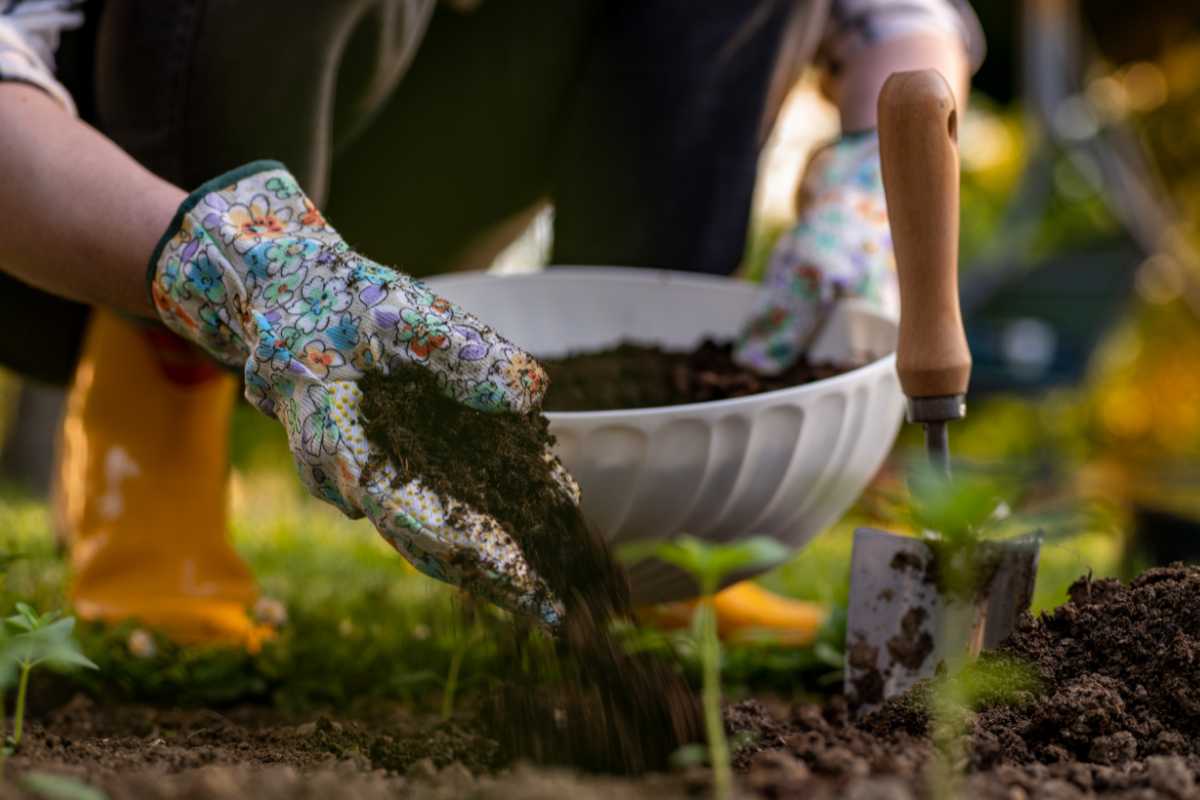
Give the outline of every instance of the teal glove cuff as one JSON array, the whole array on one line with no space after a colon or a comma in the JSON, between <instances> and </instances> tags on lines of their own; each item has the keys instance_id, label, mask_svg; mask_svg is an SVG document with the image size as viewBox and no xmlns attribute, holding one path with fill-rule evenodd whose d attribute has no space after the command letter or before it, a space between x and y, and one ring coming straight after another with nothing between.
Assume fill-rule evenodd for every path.
<instances>
[{"instance_id":1,"label":"teal glove cuff","mask_svg":"<svg viewBox=\"0 0 1200 800\"><path fill-rule=\"evenodd\" d=\"M158 263L167 244L180 230L187 215L208 194L236 183L240 180L258 173L276 169L287 170L281 162L268 159L260 159L240 166L207 181L190 193L181 204L152 252L147 266L146 277L147 291L153 305L153 285Z\"/></svg>"}]
</instances>

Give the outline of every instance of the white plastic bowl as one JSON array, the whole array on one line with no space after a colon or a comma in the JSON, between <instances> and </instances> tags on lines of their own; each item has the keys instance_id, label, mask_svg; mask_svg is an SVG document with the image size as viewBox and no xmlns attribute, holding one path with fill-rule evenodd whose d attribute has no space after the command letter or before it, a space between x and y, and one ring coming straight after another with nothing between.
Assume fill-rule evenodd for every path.
<instances>
[{"instance_id":1,"label":"white plastic bowl","mask_svg":"<svg viewBox=\"0 0 1200 800\"><path fill-rule=\"evenodd\" d=\"M880 466L895 440L904 406L892 354L850 372L813 383L742 398L660 408L548 414L560 457L581 485L585 518L615 544L687 533L713 542L756 535L771 536L795 550L842 516ZM539 357L552 357L634 341L688 350L706 337L728 339L736 334L753 309L755 286L734 279L652 270L568 267L535 274L504 276L470 273L443 276L427 281L435 291L478 313L506 337ZM694 597L697 588L687 576L660 562L650 561L632 566L630 576L635 601L645 603Z\"/></svg>"}]
</instances>

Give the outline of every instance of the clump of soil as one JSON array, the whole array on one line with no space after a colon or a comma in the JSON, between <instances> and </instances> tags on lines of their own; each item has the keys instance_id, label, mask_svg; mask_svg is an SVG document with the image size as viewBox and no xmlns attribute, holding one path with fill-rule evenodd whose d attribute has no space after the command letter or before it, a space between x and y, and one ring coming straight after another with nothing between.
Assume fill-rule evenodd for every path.
<instances>
[{"instance_id":1,"label":"clump of soil","mask_svg":"<svg viewBox=\"0 0 1200 800\"><path fill-rule=\"evenodd\" d=\"M493 517L515 538L527 560L565 607L565 622L552 665L524 631L515 630L507 640L515 674L494 692L484 716L513 753L547 763L567 763L587 769L635 773L663 767L673 750L700 737L701 725L698 701L673 666L654 656L629 656L611 635L611 622L632 615L625 571L612 557L603 539L588 529L579 510L555 479L546 453L554 442L543 414L484 413L467 407L446 396L432 373L416 366L366 375L360 382L363 395L360 407L367 436L396 465L399 485L417 479L444 498L452 498ZM551 676L566 690L550 695L545 687Z\"/></svg>"},{"instance_id":2,"label":"clump of soil","mask_svg":"<svg viewBox=\"0 0 1200 800\"><path fill-rule=\"evenodd\" d=\"M562 359L541 361L552 381L544 403L546 411L586 411L646 408L735 398L794 386L834 376L861 365L812 364L803 358L778 376L763 376L734 362L732 343L706 340L691 352L669 351L656 346L628 343L606 350L574 354Z\"/></svg>"},{"instance_id":3,"label":"clump of soil","mask_svg":"<svg viewBox=\"0 0 1200 800\"><path fill-rule=\"evenodd\" d=\"M1027 615L1003 646L984 658L1005 659L1034 669L1037 685L985 701L971 719L961 795L971 797L1075 797L1186 798L1200 795L1200 568L1176 566L1149 570L1126 585L1114 579L1077 581L1070 589L1070 601L1038 619ZM903 798L931 794L926 767L932 756L930 705L937 685L926 682L861 720L852 720L841 697L821 707L797 706L786 720L756 721L754 707L731 716L752 731L765 731L762 744L743 752L741 759L755 782L776 797L814 787L817 778L833 779L845 788L892 776L900 779ZM792 784L770 783L767 776L781 774L781 750L808 769L811 778L791 769Z\"/></svg>"},{"instance_id":4,"label":"clump of soil","mask_svg":"<svg viewBox=\"0 0 1200 800\"><path fill-rule=\"evenodd\" d=\"M1200 568L1177 566L1149 570L1126 585L1114 579L1077 581L1070 589L1070 602L1037 619L1027 618L1002 647L1000 652L1032 665L1047 689L1034 702L986 710L976 719L974 761L979 767L1030 761L1048 762L1076 760L1115 766L1160 755L1200 756Z\"/></svg>"},{"instance_id":5,"label":"clump of soil","mask_svg":"<svg viewBox=\"0 0 1200 800\"><path fill-rule=\"evenodd\" d=\"M999 649L983 657L1032 667L1039 688L1021 691L1002 702L987 703L973 719L970 755L975 770L1008 764L1080 762L1119 767L1154 756L1200 757L1200 567L1176 566L1149 570L1126 585L1115 579L1080 579L1069 589L1070 601L1038 619L1027 614ZM928 734L927 684L891 702L863 723L874 732L905 730L918 735Z\"/></svg>"},{"instance_id":6,"label":"clump of soil","mask_svg":"<svg viewBox=\"0 0 1200 800\"><path fill-rule=\"evenodd\" d=\"M431 491L493 516L517 541L529 562L560 599L570 603L572 597L585 604L616 610L628 605L628 591L619 568L609 556L601 539L588 531L575 505L567 498L552 473L545 454L555 441L548 429L548 420L541 414L487 413L474 410L446 396L432 371L413 366L393 370L392 374L368 373L359 381L363 393L360 408L367 437L392 459L400 485L418 478Z\"/></svg>"}]
</instances>

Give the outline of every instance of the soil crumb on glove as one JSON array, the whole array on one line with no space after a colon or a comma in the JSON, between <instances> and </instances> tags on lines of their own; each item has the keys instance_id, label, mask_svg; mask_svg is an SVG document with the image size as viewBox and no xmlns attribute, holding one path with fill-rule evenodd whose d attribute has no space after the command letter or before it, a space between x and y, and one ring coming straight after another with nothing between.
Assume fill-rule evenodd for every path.
<instances>
[{"instance_id":1,"label":"soil crumb on glove","mask_svg":"<svg viewBox=\"0 0 1200 800\"><path fill-rule=\"evenodd\" d=\"M546 452L554 443L543 414L484 413L447 398L434 373L415 366L363 376L360 410L368 439L395 464L398 485L417 479L441 497L452 498L495 518L514 537L529 563L562 602L566 612L560 640L548 649L539 647L523 620L497 635L511 654L512 671L491 694L485 714L498 739L518 755L546 763L567 763L587 769L636 773L664 767L670 754L680 746L700 739L702 730L698 702L672 664L656 656L628 656L611 633L611 622L631 616L627 578L604 541L587 527L580 512L555 479Z\"/></svg>"},{"instance_id":2,"label":"soil crumb on glove","mask_svg":"<svg viewBox=\"0 0 1200 800\"><path fill-rule=\"evenodd\" d=\"M610 606L629 602L619 595L628 592L614 574L594 567L608 554L599 552L583 558L580 551L597 549L580 521L577 529L570 529L579 515L554 478L545 454L554 441L545 417L538 414L488 413L472 409L446 396L434 373L413 365L388 374L369 373L359 382L363 394L360 409L367 437L390 458L397 471L397 486L417 479L441 497L452 498L495 518L518 542L528 561L562 600L573 591L604 596Z\"/></svg>"},{"instance_id":3,"label":"soil crumb on glove","mask_svg":"<svg viewBox=\"0 0 1200 800\"><path fill-rule=\"evenodd\" d=\"M840 374L862 365L812 364L802 358L790 368L776 376L763 376L734 362L732 343L706 340L692 351L669 351L656 346L626 343L610 349L573 354L565 358L540 362L551 378L551 386L545 400L546 411L589 411L646 408L735 398L796 386Z\"/></svg>"}]
</instances>

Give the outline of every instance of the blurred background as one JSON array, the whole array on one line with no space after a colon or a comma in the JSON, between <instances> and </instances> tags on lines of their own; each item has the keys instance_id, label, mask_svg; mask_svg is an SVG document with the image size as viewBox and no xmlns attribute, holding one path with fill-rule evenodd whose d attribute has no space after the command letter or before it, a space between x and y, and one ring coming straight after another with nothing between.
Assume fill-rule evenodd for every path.
<instances>
[{"instance_id":1,"label":"blurred background","mask_svg":"<svg viewBox=\"0 0 1200 800\"><path fill-rule=\"evenodd\" d=\"M1041 609L1061 603L1070 582L1081 574L1119 575L1152 563L1200 557L1200 36L1200 8L1191 2L1098 0L974 0L990 47L960 130L962 169L961 292L975 366L967 421L955 429L954 453L963 460L1021 475L1034 507L1085 506L1091 513L1047 543L1035 603ZM285 699L333 701L372 692L404 694L438 681L446 662L463 656L459 643L440 636L454 593L410 572L364 523L352 523L303 494L276 425L243 404L233 424L233 509L237 547L253 564L266 592L281 600L292 616L291 630L247 671L245 661L175 660L172 673L159 660L123 673L131 693L179 692L183 684L200 699L285 691ZM61 604L63 567L56 552L47 502L62 392L0 374L0 551L22 554L7 575L4 594ZM812 147L836 132L836 119L807 76L794 87L764 155L743 275L756 280L774 239L791 223L797 178ZM910 431L899 440L893 460L847 519L762 581L791 596L844 604L850 530L886 515L887 500L903 490L901 463L919 442ZM838 658L827 652L785 653L731 652L731 679L753 682ZM552 209L546 209L492 267L500 272L540 269L549 250ZM486 660L486 652L474 649L461 668L469 684L473 659ZM383 663L390 676L381 688L377 676ZM328 647L329 636L354 647ZM296 681L298 662L311 680Z\"/></svg>"}]
</instances>

